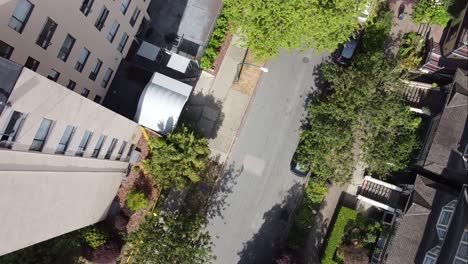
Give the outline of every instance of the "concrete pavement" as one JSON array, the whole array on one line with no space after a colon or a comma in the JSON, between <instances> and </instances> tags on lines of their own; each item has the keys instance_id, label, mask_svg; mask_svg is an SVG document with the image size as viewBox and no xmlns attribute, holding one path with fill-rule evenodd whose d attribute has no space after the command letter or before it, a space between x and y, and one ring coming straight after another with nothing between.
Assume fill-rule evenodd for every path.
<instances>
[{"instance_id":1,"label":"concrete pavement","mask_svg":"<svg viewBox=\"0 0 468 264\"><path fill-rule=\"evenodd\" d=\"M290 171L290 162L299 140L301 121L305 116L305 102L308 94L315 89L313 70L325 56L318 56L312 50L301 54L295 53L289 54L284 53L268 62L269 73L262 75L255 94L245 116L243 125L231 150L225 172L221 175L220 184L220 191L215 195L214 206L219 208L209 221L207 229L213 237L214 251L218 258L216 262L221 264L242 263L270 263L279 241L286 229L287 221L302 190L303 179L293 175ZM234 101L230 107L236 107Z\"/></svg>"}]
</instances>

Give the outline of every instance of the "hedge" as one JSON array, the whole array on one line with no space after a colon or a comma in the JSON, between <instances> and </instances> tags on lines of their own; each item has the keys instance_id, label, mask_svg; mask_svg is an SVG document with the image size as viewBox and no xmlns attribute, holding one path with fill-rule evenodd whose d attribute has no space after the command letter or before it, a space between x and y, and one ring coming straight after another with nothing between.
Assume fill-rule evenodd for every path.
<instances>
[{"instance_id":1,"label":"hedge","mask_svg":"<svg viewBox=\"0 0 468 264\"><path fill-rule=\"evenodd\" d=\"M357 219L357 211L346 207L341 207L337 218L330 236L328 240L327 245L321 263L324 264L334 264L338 263L334 260L335 252L342 242L343 236L344 236L345 228L349 221Z\"/></svg>"},{"instance_id":2,"label":"hedge","mask_svg":"<svg viewBox=\"0 0 468 264\"><path fill-rule=\"evenodd\" d=\"M218 55L220 49L225 39L228 29L228 21L223 8L220 14L217 21L209 42L206 48L205 47L205 52L203 56L200 61L200 67L203 69L212 69L214 61Z\"/></svg>"}]
</instances>

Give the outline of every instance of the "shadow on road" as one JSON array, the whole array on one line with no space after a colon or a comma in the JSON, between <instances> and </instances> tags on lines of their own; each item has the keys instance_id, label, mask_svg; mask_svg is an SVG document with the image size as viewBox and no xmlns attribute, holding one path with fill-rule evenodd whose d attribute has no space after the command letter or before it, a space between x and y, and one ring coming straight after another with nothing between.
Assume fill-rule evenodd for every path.
<instances>
[{"instance_id":1,"label":"shadow on road","mask_svg":"<svg viewBox=\"0 0 468 264\"><path fill-rule=\"evenodd\" d=\"M268 212L264 213L263 218L264 221L258 232L248 242L244 243L242 250L238 252L240 259L239 264L272 263L274 257L282 245L290 225L290 217L292 214L298 199L303 189L302 184L297 183L289 190L284 200L279 204L274 205Z\"/></svg>"}]
</instances>

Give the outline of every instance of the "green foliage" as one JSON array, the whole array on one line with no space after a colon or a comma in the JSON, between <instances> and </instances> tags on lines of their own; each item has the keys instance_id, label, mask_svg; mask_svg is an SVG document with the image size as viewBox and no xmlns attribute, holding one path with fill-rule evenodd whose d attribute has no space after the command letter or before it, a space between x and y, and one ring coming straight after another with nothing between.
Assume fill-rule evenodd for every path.
<instances>
[{"instance_id":1,"label":"green foliage","mask_svg":"<svg viewBox=\"0 0 468 264\"><path fill-rule=\"evenodd\" d=\"M412 32L405 35L404 36L400 45L399 50L399 56L401 63L401 68L410 70L415 69L421 64L422 60L423 51L424 51L425 42L422 36L414 32Z\"/></svg>"},{"instance_id":2,"label":"green foliage","mask_svg":"<svg viewBox=\"0 0 468 264\"><path fill-rule=\"evenodd\" d=\"M131 190L127 195L126 200L126 204L128 208L134 212L147 207L149 202L148 198L146 196L143 192L135 190Z\"/></svg>"},{"instance_id":3,"label":"green foliage","mask_svg":"<svg viewBox=\"0 0 468 264\"><path fill-rule=\"evenodd\" d=\"M191 183L200 181L200 173L205 170L210 152L207 139L199 135L193 130L183 126L169 135L165 138L150 138L149 144L152 154L152 156L142 162L142 167L145 173L149 174L154 182L164 189L169 188L174 188L178 190L182 190Z\"/></svg>"},{"instance_id":4,"label":"green foliage","mask_svg":"<svg viewBox=\"0 0 468 264\"><path fill-rule=\"evenodd\" d=\"M370 249L373 249L375 244L378 237L382 231L382 227L381 224L371 219L365 217L359 214L354 220L350 221L346 227L346 233L344 237L344 243L350 245L355 245L358 247L362 247Z\"/></svg>"},{"instance_id":5,"label":"green foliage","mask_svg":"<svg viewBox=\"0 0 468 264\"><path fill-rule=\"evenodd\" d=\"M412 15L412 20L418 23L423 23L436 24L446 27L448 23L453 17L448 10L452 4L454 0L419 0L419 1L414 8Z\"/></svg>"},{"instance_id":6,"label":"green foliage","mask_svg":"<svg viewBox=\"0 0 468 264\"><path fill-rule=\"evenodd\" d=\"M304 195L303 199L300 204L295 213L294 220L288 239L288 244L291 248L298 249L302 248L305 245L306 239L313 225L314 219L314 211L318 211L322 202L328 191L328 186L323 182L312 178L304 191Z\"/></svg>"},{"instance_id":7,"label":"green foliage","mask_svg":"<svg viewBox=\"0 0 468 264\"><path fill-rule=\"evenodd\" d=\"M200 264L211 263L214 258L212 252L209 232L203 231L203 221L201 217L197 216L181 214L177 216L170 214L161 213L160 216L148 215L137 231L129 234L128 238L128 242L135 252L132 258L132 263L144 263L165 264L169 263L186 264Z\"/></svg>"},{"instance_id":8,"label":"green foliage","mask_svg":"<svg viewBox=\"0 0 468 264\"><path fill-rule=\"evenodd\" d=\"M14 252L6 255L0 256L0 263L5 264L50 264L73 263L79 254L81 246L80 241L80 237L76 232L72 232L34 245Z\"/></svg>"},{"instance_id":9,"label":"green foliage","mask_svg":"<svg viewBox=\"0 0 468 264\"><path fill-rule=\"evenodd\" d=\"M306 50L310 48L315 48L317 52L336 49L339 44L347 41L352 34L359 29L359 24L357 19L368 0L334 0L318 2L314 0L271 0L267 1L261 0L225 0L226 14L233 27L234 32L238 32L246 47L252 50L258 59L265 59L279 54L280 49L293 50L293 49Z\"/></svg>"},{"instance_id":10,"label":"green foliage","mask_svg":"<svg viewBox=\"0 0 468 264\"><path fill-rule=\"evenodd\" d=\"M107 242L109 238L109 234L102 228L96 225L92 225L87 227L80 230L80 233L83 239L86 243L88 245L94 249L98 248Z\"/></svg>"},{"instance_id":11,"label":"green foliage","mask_svg":"<svg viewBox=\"0 0 468 264\"><path fill-rule=\"evenodd\" d=\"M401 94L406 85L400 81L400 73L394 60L387 57L381 52L357 55L351 67L344 68L333 64L327 64L322 67L322 73L331 86L331 94L326 97L320 98L309 107L308 128L301 134L302 142L298 151L297 161L323 180L327 179L333 182L345 183L350 180L354 166L352 148L356 138L362 138L364 153L364 159L369 165L371 172L377 172L383 176L394 170L402 169L409 160L409 155L417 146L415 127L419 125L419 119L412 116L402 99Z\"/></svg>"},{"instance_id":12,"label":"green foliage","mask_svg":"<svg viewBox=\"0 0 468 264\"><path fill-rule=\"evenodd\" d=\"M392 25L393 16L393 12L384 9L379 12L378 16L376 16L376 20L366 28L361 42L362 44L362 49L367 52L372 52L383 51L384 45L388 38Z\"/></svg>"},{"instance_id":13,"label":"green foliage","mask_svg":"<svg viewBox=\"0 0 468 264\"><path fill-rule=\"evenodd\" d=\"M207 46L204 54L200 61L200 67L203 69L212 69L213 63L217 56L220 48L225 39L226 35L228 31L229 27L228 21L223 9L219 16L212 34Z\"/></svg>"},{"instance_id":14,"label":"green foliage","mask_svg":"<svg viewBox=\"0 0 468 264\"><path fill-rule=\"evenodd\" d=\"M350 221L355 220L357 216L357 212L356 210L344 207L341 207L334 225L330 236L327 242L327 246L326 246L324 254L321 261L322 264L333 264L338 263L334 260L335 256L335 253L337 249L342 242L345 234L345 229Z\"/></svg>"}]
</instances>

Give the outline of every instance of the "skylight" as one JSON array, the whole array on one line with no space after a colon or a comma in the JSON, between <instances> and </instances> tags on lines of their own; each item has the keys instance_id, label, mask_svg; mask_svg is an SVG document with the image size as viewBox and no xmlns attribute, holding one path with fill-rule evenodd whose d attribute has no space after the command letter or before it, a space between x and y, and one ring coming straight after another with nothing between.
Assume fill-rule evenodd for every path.
<instances>
[{"instance_id":1,"label":"skylight","mask_svg":"<svg viewBox=\"0 0 468 264\"><path fill-rule=\"evenodd\" d=\"M439 239L440 240L444 240L447 232L448 227L457 203L457 200L453 200L443 207L441 212L436 226Z\"/></svg>"}]
</instances>

